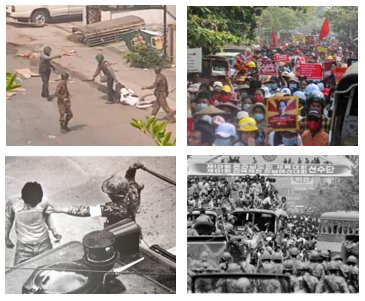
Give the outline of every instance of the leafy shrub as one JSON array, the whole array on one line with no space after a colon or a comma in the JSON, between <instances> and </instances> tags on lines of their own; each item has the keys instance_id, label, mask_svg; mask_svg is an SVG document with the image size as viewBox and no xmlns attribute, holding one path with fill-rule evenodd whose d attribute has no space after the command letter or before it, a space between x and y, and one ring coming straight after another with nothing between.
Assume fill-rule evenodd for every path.
<instances>
[{"instance_id":1,"label":"leafy shrub","mask_svg":"<svg viewBox=\"0 0 365 301\"><path fill-rule=\"evenodd\" d=\"M128 52L125 56L127 62L131 63L131 66L141 68L152 68L157 67L168 68L171 66L171 62L168 58L164 57L163 53L155 48L151 47L147 47L142 45L138 45L135 52Z\"/></svg>"}]
</instances>

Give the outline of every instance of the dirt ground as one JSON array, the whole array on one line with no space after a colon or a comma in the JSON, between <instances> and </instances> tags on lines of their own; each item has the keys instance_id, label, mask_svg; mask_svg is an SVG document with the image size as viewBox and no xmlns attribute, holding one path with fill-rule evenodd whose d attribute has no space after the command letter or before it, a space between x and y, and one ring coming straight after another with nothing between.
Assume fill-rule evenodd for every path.
<instances>
[{"instance_id":1,"label":"dirt ground","mask_svg":"<svg viewBox=\"0 0 365 301\"><path fill-rule=\"evenodd\" d=\"M5 179L6 203L9 199L19 197L24 184L28 181L37 181L42 185L44 193L52 204L56 204L60 206L83 205L94 205L110 201L107 195L102 192L101 185L105 179L117 172L126 171L129 166L138 161L145 165L146 167L175 181L176 170L175 165L175 157L7 157L5 162L6 170ZM176 212L175 187L142 170L137 170L136 182L146 185L141 194L141 212L137 215L136 222L141 226L144 239L148 245L158 244L167 249L171 248L176 246ZM62 237L61 243L54 243L54 247L74 240L81 241L84 235L92 231L102 229L105 218L100 217L92 218L86 218L74 217L63 214L55 214L55 220L56 226ZM13 266L14 249L5 249L6 266ZM16 235L13 227L11 234L12 241L16 244Z\"/></svg>"}]
</instances>

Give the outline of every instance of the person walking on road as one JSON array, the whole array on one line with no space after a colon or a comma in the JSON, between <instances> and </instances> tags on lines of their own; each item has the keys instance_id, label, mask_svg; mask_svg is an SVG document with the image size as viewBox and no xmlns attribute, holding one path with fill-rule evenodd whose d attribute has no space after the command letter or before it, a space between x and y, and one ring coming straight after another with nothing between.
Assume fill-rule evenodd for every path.
<instances>
[{"instance_id":1,"label":"person walking on road","mask_svg":"<svg viewBox=\"0 0 365 301\"><path fill-rule=\"evenodd\" d=\"M55 70L55 68L51 63L52 60L56 58L61 58L62 56L63 55L59 55L51 56L52 49L48 46L44 47L43 51L40 56L39 74L40 74L42 81L42 91L41 96L45 98L49 101L51 101L54 97L54 95L50 95L49 92L49 82L51 71L52 70L50 69Z\"/></svg>"},{"instance_id":2,"label":"person walking on road","mask_svg":"<svg viewBox=\"0 0 365 301\"><path fill-rule=\"evenodd\" d=\"M170 121L175 122L174 112L173 111L169 106L167 103L166 98L169 94L168 89L168 83L166 77L160 72L162 71L161 67L155 67L154 69L156 76L155 82L150 86L142 87L142 90L150 89L154 89L154 95L156 96L156 100L153 105L152 113L150 114L155 117L162 106L163 110L167 113L167 119Z\"/></svg>"},{"instance_id":3,"label":"person walking on road","mask_svg":"<svg viewBox=\"0 0 365 301\"><path fill-rule=\"evenodd\" d=\"M97 54L95 58L97 59L98 65L92 79L94 81L97 76L102 72L106 77L107 87L107 95L108 103L112 103L120 101L116 98L116 92L114 89L114 82L115 82L120 85L123 86L119 81L111 67L109 62L105 60L104 56L101 54Z\"/></svg>"},{"instance_id":4,"label":"person walking on road","mask_svg":"<svg viewBox=\"0 0 365 301\"><path fill-rule=\"evenodd\" d=\"M69 74L64 72L61 76L61 80L58 84L56 88L55 96L56 96L58 100L57 103L60 116L59 120L61 132L64 133L70 131L68 127L68 123L73 116L73 114L71 110L71 106L70 95L67 85L68 77L69 79Z\"/></svg>"}]
</instances>

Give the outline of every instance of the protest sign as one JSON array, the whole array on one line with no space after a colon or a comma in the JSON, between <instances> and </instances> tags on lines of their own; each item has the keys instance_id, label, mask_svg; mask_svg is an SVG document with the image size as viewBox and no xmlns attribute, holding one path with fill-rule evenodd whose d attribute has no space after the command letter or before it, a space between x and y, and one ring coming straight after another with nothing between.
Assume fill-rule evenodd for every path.
<instances>
[{"instance_id":1,"label":"protest sign","mask_svg":"<svg viewBox=\"0 0 365 301\"><path fill-rule=\"evenodd\" d=\"M306 40L305 36L297 35L299 36L294 36L293 38L294 42L300 42L305 43Z\"/></svg>"},{"instance_id":2,"label":"protest sign","mask_svg":"<svg viewBox=\"0 0 365 301\"><path fill-rule=\"evenodd\" d=\"M305 36L305 44L309 45L313 45L315 42L315 36Z\"/></svg>"},{"instance_id":3,"label":"protest sign","mask_svg":"<svg viewBox=\"0 0 365 301\"><path fill-rule=\"evenodd\" d=\"M187 52L187 71L188 73L192 73L196 72L198 73L202 72L202 48L189 48Z\"/></svg>"},{"instance_id":4,"label":"protest sign","mask_svg":"<svg viewBox=\"0 0 365 301\"><path fill-rule=\"evenodd\" d=\"M275 131L279 131L298 130L298 113L299 109L298 104L298 97L294 96L285 96L283 97L275 97L267 99L266 112L266 124L271 126Z\"/></svg>"},{"instance_id":5,"label":"protest sign","mask_svg":"<svg viewBox=\"0 0 365 301\"><path fill-rule=\"evenodd\" d=\"M317 52L319 53L323 53L327 54L328 51L327 48L323 47L317 47Z\"/></svg>"},{"instance_id":6,"label":"protest sign","mask_svg":"<svg viewBox=\"0 0 365 301\"><path fill-rule=\"evenodd\" d=\"M266 75L273 76L277 76L278 67L278 63L273 61L265 60L259 60L257 64L257 66L259 74L261 77Z\"/></svg>"},{"instance_id":7,"label":"protest sign","mask_svg":"<svg viewBox=\"0 0 365 301\"><path fill-rule=\"evenodd\" d=\"M328 60L323 63L324 75L323 77L325 78L331 75L332 68L335 67L336 67L337 63L336 65L336 60Z\"/></svg>"},{"instance_id":8,"label":"protest sign","mask_svg":"<svg viewBox=\"0 0 365 301\"><path fill-rule=\"evenodd\" d=\"M333 68L333 72L335 79L337 85L338 83L342 77L343 77L345 73L348 68L346 67L335 67Z\"/></svg>"},{"instance_id":9,"label":"protest sign","mask_svg":"<svg viewBox=\"0 0 365 301\"><path fill-rule=\"evenodd\" d=\"M275 62L290 62L290 58L288 54L275 54L274 57L273 56Z\"/></svg>"},{"instance_id":10,"label":"protest sign","mask_svg":"<svg viewBox=\"0 0 365 301\"><path fill-rule=\"evenodd\" d=\"M300 76L304 76L308 79L306 80L322 80L323 78L323 72L322 65L317 63L306 63L304 64L300 64Z\"/></svg>"}]
</instances>

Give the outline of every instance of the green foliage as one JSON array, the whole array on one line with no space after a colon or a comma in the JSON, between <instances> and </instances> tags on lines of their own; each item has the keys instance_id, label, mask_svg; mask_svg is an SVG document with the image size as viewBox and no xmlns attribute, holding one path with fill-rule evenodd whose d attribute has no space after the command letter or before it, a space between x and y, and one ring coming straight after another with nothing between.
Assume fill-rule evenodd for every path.
<instances>
[{"instance_id":1,"label":"green foliage","mask_svg":"<svg viewBox=\"0 0 365 301\"><path fill-rule=\"evenodd\" d=\"M347 42L353 40L358 37L358 6L342 6L338 7L332 7L327 11L323 14L328 18L330 29L330 31L334 32L337 36L340 41Z\"/></svg>"},{"instance_id":2,"label":"green foliage","mask_svg":"<svg viewBox=\"0 0 365 301\"><path fill-rule=\"evenodd\" d=\"M165 121L159 123L154 116L151 116L147 118L145 122L138 120L137 120L133 118L131 124L134 127L142 131L143 133L148 134L153 137L155 141L158 146L175 146L176 144L176 140L170 141L172 133L170 132L166 132L166 130L167 122Z\"/></svg>"},{"instance_id":3,"label":"green foliage","mask_svg":"<svg viewBox=\"0 0 365 301\"><path fill-rule=\"evenodd\" d=\"M261 12L264 7L251 7L247 6L243 7L231 6L223 7L225 6L207 6L203 7L197 6L189 6L188 9L187 32L188 36L188 48L202 48L204 54L210 54L218 52L226 45L251 45L255 39L256 18Z\"/></svg>"},{"instance_id":4,"label":"green foliage","mask_svg":"<svg viewBox=\"0 0 365 301\"><path fill-rule=\"evenodd\" d=\"M261 23L264 30L274 31L277 32L281 30L291 30L295 29L297 22L296 13L291 9L287 7L271 6L264 9L259 19Z\"/></svg>"},{"instance_id":5,"label":"green foliage","mask_svg":"<svg viewBox=\"0 0 365 301\"><path fill-rule=\"evenodd\" d=\"M168 68L171 66L171 62L168 58L164 57L162 52L153 47L148 47L141 45L136 45L136 52L128 52L125 56L126 60L131 63L131 66L141 68L153 68L158 66L164 68Z\"/></svg>"},{"instance_id":6,"label":"green foliage","mask_svg":"<svg viewBox=\"0 0 365 301\"><path fill-rule=\"evenodd\" d=\"M7 72L6 75L6 92L9 92L14 90L22 86L18 83L16 81L16 74L13 74L9 72Z\"/></svg>"}]
</instances>

